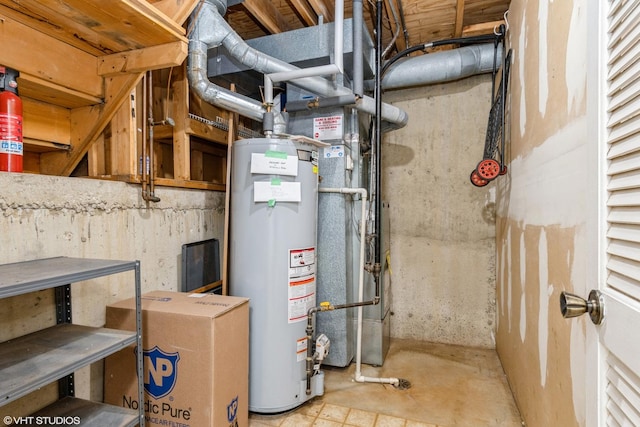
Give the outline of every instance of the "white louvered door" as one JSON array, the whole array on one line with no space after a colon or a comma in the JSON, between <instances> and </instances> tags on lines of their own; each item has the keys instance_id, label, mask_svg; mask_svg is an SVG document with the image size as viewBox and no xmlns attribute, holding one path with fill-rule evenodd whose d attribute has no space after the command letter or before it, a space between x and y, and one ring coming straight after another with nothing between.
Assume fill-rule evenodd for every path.
<instances>
[{"instance_id":1,"label":"white louvered door","mask_svg":"<svg viewBox=\"0 0 640 427\"><path fill-rule=\"evenodd\" d=\"M603 102L606 106L602 115L606 128L602 133L604 141L600 145L605 161L603 166L607 172L604 181L602 219L601 254L604 265L600 289L604 297L605 321L597 329L599 333L599 343L598 359L600 376L598 396L599 404L598 426L640 426L640 0L609 0L603 3L604 9L602 13L606 40L603 55L606 81L603 89L606 95Z\"/></svg>"}]
</instances>

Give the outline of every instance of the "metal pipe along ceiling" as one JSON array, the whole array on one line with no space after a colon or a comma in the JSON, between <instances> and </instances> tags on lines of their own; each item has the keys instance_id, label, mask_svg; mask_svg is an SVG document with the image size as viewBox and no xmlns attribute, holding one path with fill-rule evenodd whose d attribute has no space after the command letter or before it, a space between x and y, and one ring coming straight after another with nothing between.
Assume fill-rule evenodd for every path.
<instances>
[{"instance_id":1,"label":"metal pipe along ceiling","mask_svg":"<svg viewBox=\"0 0 640 427\"><path fill-rule=\"evenodd\" d=\"M299 68L272 57L249 46L229 25L221 15L215 3L210 0L206 0L203 7L199 9L190 38L189 49L189 80L195 91L206 101L218 105L224 100L232 103L236 99L240 100L243 105L224 106L230 110L253 117L256 115L257 105L263 106L258 102L246 97L241 97L210 82L206 78L206 60L202 61L202 43L209 48L223 45L232 57L251 69L264 74L293 71ZM334 97L354 94L351 90L320 77L307 77L293 80L291 83L313 93L327 97ZM399 128L405 126L408 120L406 112L394 106L387 104L382 104L381 118L392 128ZM376 114L375 101L368 96L364 96L355 103L355 109L373 116ZM229 95L237 98L226 99Z\"/></svg>"},{"instance_id":2,"label":"metal pipe along ceiling","mask_svg":"<svg viewBox=\"0 0 640 427\"><path fill-rule=\"evenodd\" d=\"M397 89L409 87L448 82L479 74L492 72L494 65L494 57L496 51L493 43L486 43L458 48L453 50L437 52L404 59L399 61L388 69L382 80L382 89ZM364 87L373 91L374 81L366 81ZM498 48L497 53L497 64L501 63L502 49Z\"/></svg>"},{"instance_id":3,"label":"metal pipe along ceiling","mask_svg":"<svg viewBox=\"0 0 640 427\"><path fill-rule=\"evenodd\" d=\"M220 0L207 0L197 13L189 44L189 68L188 72L190 84L202 99L213 104L262 122L265 109L261 102L232 92L209 81L207 75L207 49L223 45L230 55L246 66L263 74L284 73L299 70L299 68L250 47L229 25L222 16ZM383 89L396 89L448 82L492 71L496 52L494 44L488 43L462 47L454 50L437 52L401 60L390 68L385 74L381 85ZM292 80L293 84L311 92L326 97L339 97L353 94L352 90L320 77L308 77ZM381 117L385 124L384 129L396 129L406 125L408 117L404 111L394 106L383 103L381 109ZM376 102L372 97L363 96L356 101L355 108L372 116L376 116ZM366 81L365 90L373 91L375 85L373 81ZM502 50L498 48L496 60L500 63ZM356 94L361 95L356 75Z\"/></svg>"}]
</instances>

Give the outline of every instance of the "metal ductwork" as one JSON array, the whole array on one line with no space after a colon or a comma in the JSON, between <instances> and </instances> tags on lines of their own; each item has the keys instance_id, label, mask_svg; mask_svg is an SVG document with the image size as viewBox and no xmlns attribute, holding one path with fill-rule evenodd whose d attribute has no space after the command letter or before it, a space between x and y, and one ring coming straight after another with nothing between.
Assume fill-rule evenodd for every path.
<instances>
[{"instance_id":1,"label":"metal ductwork","mask_svg":"<svg viewBox=\"0 0 640 427\"><path fill-rule=\"evenodd\" d=\"M495 49L495 45L491 43L462 47L457 49L432 53L404 59L399 61L388 69L383 78L382 83L382 89L396 89L448 82L480 74L493 72L494 63L500 64L502 60L502 48ZM365 84L366 89L373 90L374 82L369 80Z\"/></svg>"},{"instance_id":2,"label":"metal ductwork","mask_svg":"<svg viewBox=\"0 0 640 427\"><path fill-rule=\"evenodd\" d=\"M293 71L299 68L270 56L251 47L232 29L219 12L220 1L206 0L197 13L189 45L189 80L195 91L206 101L254 118L262 111L262 104L250 98L235 94L210 82L206 76L206 48L223 46L232 57L247 67L264 74ZM303 89L324 97L335 97L352 94L352 90L320 77L310 77L293 80L291 83ZM399 128L405 126L408 120L407 112L388 104L382 104L381 119L386 122L385 128ZM355 103L355 109L373 116L376 112L374 99L364 96Z\"/></svg>"}]
</instances>

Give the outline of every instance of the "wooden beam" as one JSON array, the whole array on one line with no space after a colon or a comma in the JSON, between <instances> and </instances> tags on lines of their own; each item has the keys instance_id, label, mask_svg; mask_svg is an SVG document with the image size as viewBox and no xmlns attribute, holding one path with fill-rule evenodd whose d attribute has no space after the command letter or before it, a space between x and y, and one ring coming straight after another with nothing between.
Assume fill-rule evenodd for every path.
<instances>
[{"instance_id":1,"label":"wooden beam","mask_svg":"<svg viewBox=\"0 0 640 427\"><path fill-rule=\"evenodd\" d=\"M208 125L197 120L192 119L188 119L186 124L185 131L189 135L194 136L216 143L226 143L227 131L218 128L213 126Z\"/></svg>"},{"instance_id":2,"label":"wooden beam","mask_svg":"<svg viewBox=\"0 0 640 427\"><path fill-rule=\"evenodd\" d=\"M46 103L38 102L24 96L22 97L23 107L23 117L24 121L23 136L26 138L44 141L70 146L70 110L65 108Z\"/></svg>"},{"instance_id":3,"label":"wooden beam","mask_svg":"<svg viewBox=\"0 0 640 427\"><path fill-rule=\"evenodd\" d=\"M465 0L457 0L456 7L456 14L455 27L453 37L458 38L462 36L464 18L465 4Z\"/></svg>"},{"instance_id":4,"label":"wooden beam","mask_svg":"<svg viewBox=\"0 0 640 427\"><path fill-rule=\"evenodd\" d=\"M499 20L497 21L487 22L479 24L471 25L463 27L462 36L470 36L490 34L495 32L493 31L506 22L503 20Z\"/></svg>"},{"instance_id":5,"label":"wooden beam","mask_svg":"<svg viewBox=\"0 0 640 427\"><path fill-rule=\"evenodd\" d=\"M288 31L289 29L288 25L285 19L275 6L271 0L244 0L242 4L251 15L263 26L271 33L275 34Z\"/></svg>"},{"instance_id":6,"label":"wooden beam","mask_svg":"<svg viewBox=\"0 0 640 427\"><path fill-rule=\"evenodd\" d=\"M55 84L51 82L29 74L21 72L17 80L19 89L20 96L33 99L58 106L70 109L102 103L102 99L79 91Z\"/></svg>"},{"instance_id":7,"label":"wooden beam","mask_svg":"<svg viewBox=\"0 0 640 427\"><path fill-rule=\"evenodd\" d=\"M110 0L107 6L103 0L66 0L62 6L59 1L27 0L4 2L5 6L0 6L0 11L12 14L11 17L43 33L48 34L67 44L85 52L95 55L125 51L163 44L184 39L185 29L145 0Z\"/></svg>"},{"instance_id":8,"label":"wooden beam","mask_svg":"<svg viewBox=\"0 0 640 427\"><path fill-rule=\"evenodd\" d=\"M201 0L148 0L152 5L179 24L183 25L192 12Z\"/></svg>"},{"instance_id":9,"label":"wooden beam","mask_svg":"<svg viewBox=\"0 0 640 427\"><path fill-rule=\"evenodd\" d=\"M333 3L331 2L329 3L325 0L308 0L310 5L318 16L322 15L324 22L330 22L334 20Z\"/></svg>"},{"instance_id":10,"label":"wooden beam","mask_svg":"<svg viewBox=\"0 0 640 427\"><path fill-rule=\"evenodd\" d=\"M2 48L2 65L18 70L22 73L37 77L41 80L53 85L61 86L97 98L103 98L103 80L96 73L97 62L96 57L46 35L5 15L6 10L5 6L0 6L0 21L2 40L6 40Z\"/></svg>"},{"instance_id":11,"label":"wooden beam","mask_svg":"<svg viewBox=\"0 0 640 427\"><path fill-rule=\"evenodd\" d=\"M155 178L155 185L158 186L179 187L184 188L206 190L221 191L225 191L225 184L217 184L203 181L185 180L165 178Z\"/></svg>"},{"instance_id":12,"label":"wooden beam","mask_svg":"<svg viewBox=\"0 0 640 427\"><path fill-rule=\"evenodd\" d=\"M98 62L98 74L104 76L127 73L138 73L153 70L167 68L180 65L184 62L188 52L188 46L186 42L180 41L161 45L108 55L100 56Z\"/></svg>"},{"instance_id":13,"label":"wooden beam","mask_svg":"<svg viewBox=\"0 0 640 427\"><path fill-rule=\"evenodd\" d=\"M144 74L127 74L119 76L115 76L105 79L105 96L104 104L95 106L77 108L71 111L71 139L72 149L67 153L46 153L42 155L41 173L50 175L69 176L87 152L90 146L99 136L107 125L112 119L123 102L141 79Z\"/></svg>"},{"instance_id":14,"label":"wooden beam","mask_svg":"<svg viewBox=\"0 0 640 427\"><path fill-rule=\"evenodd\" d=\"M309 6L308 2L305 0L290 0L291 5L296 13L300 16L304 23L308 26L314 26L318 24L318 19L316 13Z\"/></svg>"}]
</instances>

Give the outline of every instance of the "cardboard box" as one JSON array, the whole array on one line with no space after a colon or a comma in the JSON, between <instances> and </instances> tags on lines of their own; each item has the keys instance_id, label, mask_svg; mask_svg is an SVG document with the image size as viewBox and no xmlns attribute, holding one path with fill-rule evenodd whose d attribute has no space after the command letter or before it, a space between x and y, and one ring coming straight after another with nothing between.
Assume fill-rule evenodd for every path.
<instances>
[{"instance_id":1,"label":"cardboard box","mask_svg":"<svg viewBox=\"0 0 640 427\"><path fill-rule=\"evenodd\" d=\"M147 426L160 425L174 427L207 427L248 426L249 304L246 298L204 294L190 294L174 292L155 291L142 296L144 369L143 373L145 393L144 402ZM105 403L138 409L135 350L132 346L108 357L105 362ZM105 327L135 331L135 299L129 299L107 306Z\"/></svg>"}]
</instances>

